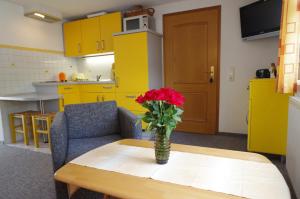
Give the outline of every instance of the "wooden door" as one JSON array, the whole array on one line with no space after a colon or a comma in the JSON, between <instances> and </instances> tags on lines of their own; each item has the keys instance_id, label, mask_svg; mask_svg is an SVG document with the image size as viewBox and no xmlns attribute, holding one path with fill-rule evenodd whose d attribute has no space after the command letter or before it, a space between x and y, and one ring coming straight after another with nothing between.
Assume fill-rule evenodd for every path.
<instances>
[{"instance_id":1,"label":"wooden door","mask_svg":"<svg viewBox=\"0 0 300 199\"><path fill-rule=\"evenodd\" d=\"M113 44L113 34L116 33L121 32L122 30L122 24L121 19L122 21L121 13L119 12L115 12L117 13L113 13L101 16L100 18L101 34L101 45L103 52L110 52L114 51Z\"/></svg>"},{"instance_id":2,"label":"wooden door","mask_svg":"<svg viewBox=\"0 0 300 199\"><path fill-rule=\"evenodd\" d=\"M207 133L212 134L218 132L218 113L219 73L219 53L220 31L220 6L164 15L164 51L165 73L165 86L173 88L181 92L185 96L186 100L184 108L183 122L178 126L177 130L182 131L200 133Z\"/></svg>"},{"instance_id":3,"label":"wooden door","mask_svg":"<svg viewBox=\"0 0 300 199\"><path fill-rule=\"evenodd\" d=\"M74 21L72 22L68 22L64 24L64 39L65 55L68 56L78 56L82 54L82 43L81 25L81 21Z\"/></svg>"},{"instance_id":4,"label":"wooden door","mask_svg":"<svg viewBox=\"0 0 300 199\"><path fill-rule=\"evenodd\" d=\"M93 17L95 18L90 18L82 20L82 52L84 55L91 54L101 53L102 52L100 40L101 36L100 35L100 26L99 17Z\"/></svg>"}]
</instances>

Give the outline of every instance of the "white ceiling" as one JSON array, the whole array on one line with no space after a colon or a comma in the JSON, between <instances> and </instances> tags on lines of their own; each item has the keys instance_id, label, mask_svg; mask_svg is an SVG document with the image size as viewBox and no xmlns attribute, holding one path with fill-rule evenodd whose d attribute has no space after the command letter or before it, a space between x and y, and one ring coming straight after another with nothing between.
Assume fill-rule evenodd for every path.
<instances>
[{"instance_id":1,"label":"white ceiling","mask_svg":"<svg viewBox=\"0 0 300 199\"><path fill-rule=\"evenodd\" d=\"M6 0L23 6L37 5L44 6L48 8L54 9L62 14L64 18L69 19L100 11L108 11L123 10L135 5L152 6L171 2L180 1L182 0Z\"/></svg>"}]
</instances>

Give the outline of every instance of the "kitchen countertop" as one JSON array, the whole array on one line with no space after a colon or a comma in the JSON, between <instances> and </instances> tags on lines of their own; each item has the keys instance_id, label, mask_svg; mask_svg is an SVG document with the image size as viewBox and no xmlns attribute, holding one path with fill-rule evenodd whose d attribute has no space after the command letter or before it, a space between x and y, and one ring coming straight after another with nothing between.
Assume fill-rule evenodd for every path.
<instances>
[{"instance_id":1,"label":"kitchen countertop","mask_svg":"<svg viewBox=\"0 0 300 199\"><path fill-rule=\"evenodd\" d=\"M34 81L33 86L50 86L65 85L69 85L86 84L115 84L115 81L111 80L100 80L99 82L97 81L75 81L61 82L55 81L39 82L35 82Z\"/></svg>"},{"instance_id":2,"label":"kitchen countertop","mask_svg":"<svg viewBox=\"0 0 300 199\"><path fill-rule=\"evenodd\" d=\"M54 100L59 99L59 95L55 94L47 94L29 93L20 93L16 94L8 95L4 96L0 96L0 101L22 101L24 102L37 101Z\"/></svg>"}]
</instances>

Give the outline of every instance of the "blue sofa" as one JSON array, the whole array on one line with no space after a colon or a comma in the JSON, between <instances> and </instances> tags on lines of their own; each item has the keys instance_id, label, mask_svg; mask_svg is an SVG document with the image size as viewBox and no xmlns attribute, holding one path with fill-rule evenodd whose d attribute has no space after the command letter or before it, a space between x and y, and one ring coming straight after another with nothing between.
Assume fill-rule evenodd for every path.
<instances>
[{"instance_id":1,"label":"blue sofa","mask_svg":"<svg viewBox=\"0 0 300 199\"><path fill-rule=\"evenodd\" d=\"M133 138L137 139L141 138L142 129L141 124L136 125L137 117L126 109L118 107L114 101L107 102L86 104L70 105L66 106L64 112L57 113L51 128L51 141L53 165L54 172L63 166L63 165L88 151L98 147L124 138ZM57 195L57 199L63 199L68 198L67 191L67 186L63 183L59 182L55 182ZM101 197L99 194L81 189L71 198L97 198Z\"/></svg>"}]
</instances>

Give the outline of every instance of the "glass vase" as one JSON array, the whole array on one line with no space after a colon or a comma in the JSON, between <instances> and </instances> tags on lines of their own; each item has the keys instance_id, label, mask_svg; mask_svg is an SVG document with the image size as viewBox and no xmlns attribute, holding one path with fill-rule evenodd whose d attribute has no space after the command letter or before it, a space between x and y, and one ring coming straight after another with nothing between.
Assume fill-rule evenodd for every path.
<instances>
[{"instance_id":1,"label":"glass vase","mask_svg":"<svg viewBox=\"0 0 300 199\"><path fill-rule=\"evenodd\" d=\"M171 146L169 138L168 138L164 129L159 129L156 131L155 144L155 155L157 164L165 164L168 162L170 154L170 150Z\"/></svg>"}]
</instances>

